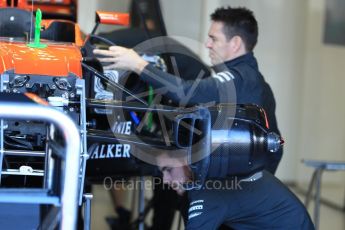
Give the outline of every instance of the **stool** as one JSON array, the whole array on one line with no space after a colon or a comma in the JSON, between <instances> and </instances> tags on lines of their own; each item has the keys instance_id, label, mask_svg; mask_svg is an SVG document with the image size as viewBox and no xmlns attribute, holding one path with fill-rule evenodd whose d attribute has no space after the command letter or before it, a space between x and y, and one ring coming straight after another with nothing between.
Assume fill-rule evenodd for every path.
<instances>
[{"instance_id":1,"label":"stool","mask_svg":"<svg viewBox=\"0 0 345 230\"><path fill-rule=\"evenodd\" d=\"M305 201L305 205L307 209L312 195L313 186L314 187L316 188L316 192L314 200L315 200L314 215L314 219L315 229L317 230L319 229L320 207L321 184L321 178L323 171L336 171L345 170L345 162L332 162L328 161L310 160L302 160L302 161L306 166L315 168L313 173L312 178L309 184L307 193Z\"/></svg>"}]
</instances>

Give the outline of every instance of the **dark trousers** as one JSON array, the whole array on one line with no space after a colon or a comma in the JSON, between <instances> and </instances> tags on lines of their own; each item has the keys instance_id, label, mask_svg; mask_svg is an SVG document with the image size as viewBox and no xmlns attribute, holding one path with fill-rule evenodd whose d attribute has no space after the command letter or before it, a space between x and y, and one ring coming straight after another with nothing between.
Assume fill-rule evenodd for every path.
<instances>
[{"instance_id":1,"label":"dark trousers","mask_svg":"<svg viewBox=\"0 0 345 230\"><path fill-rule=\"evenodd\" d=\"M160 184L156 184L154 188L153 203L153 207L154 211L152 223L152 230L167 230L171 228L176 210L180 211L184 221L186 224L188 213L188 198L186 193L182 196L178 195L176 192L166 185Z\"/></svg>"}]
</instances>

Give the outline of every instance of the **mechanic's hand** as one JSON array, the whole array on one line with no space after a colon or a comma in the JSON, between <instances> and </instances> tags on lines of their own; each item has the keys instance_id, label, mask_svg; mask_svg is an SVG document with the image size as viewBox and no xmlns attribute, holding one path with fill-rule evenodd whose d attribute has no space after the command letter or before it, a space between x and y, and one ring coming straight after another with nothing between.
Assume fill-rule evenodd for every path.
<instances>
[{"instance_id":1,"label":"mechanic's hand","mask_svg":"<svg viewBox=\"0 0 345 230\"><path fill-rule=\"evenodd\" d=\"M93 51L95 55L96 54L106 56L98 59L102 62L104 62L113 63L109 65L104 67L104 69L120 69L132 71L138 73L136 74L140 74L148 63L143 59L132 49L128 49L123 47L117 46L111 46L108 50L104 50L96 49Z\"/></svg>"}]
</instances>

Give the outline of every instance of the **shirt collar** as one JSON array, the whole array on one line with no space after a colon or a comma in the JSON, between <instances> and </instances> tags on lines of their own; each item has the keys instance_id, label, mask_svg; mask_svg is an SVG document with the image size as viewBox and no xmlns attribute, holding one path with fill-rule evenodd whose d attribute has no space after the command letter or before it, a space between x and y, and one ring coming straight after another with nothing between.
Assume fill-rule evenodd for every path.
<instances>
[{"instance_id":1,"label":"shirt collar","mask_svg":"<svg viewBox=\"0 0 345 230\"><path fill-rule=\"evenodd\" d=\"M235 66L243 62L245 62L252 66L256 68L258 68L257 62L254 56L253 52L249 52L236 58L225 62L214 66L212 67L216 72L220 72L225 70L225 69L230 67Z\"/></svg>"}]
</instances>

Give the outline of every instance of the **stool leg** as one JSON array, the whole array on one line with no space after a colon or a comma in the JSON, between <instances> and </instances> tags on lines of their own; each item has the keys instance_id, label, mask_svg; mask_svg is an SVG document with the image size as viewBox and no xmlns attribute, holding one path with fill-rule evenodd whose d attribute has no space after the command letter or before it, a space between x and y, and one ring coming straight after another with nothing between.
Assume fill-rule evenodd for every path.
<instances>
[{"instance_id":1,"label":"stool leg","mask_svg":"<svg viewBox=\"0 0 345 230\"><path fill-rule=\"evenodd\" d=\"M316 181L317 175L317 168L313 173L312 178L309 184L308 189L305 200L305 207L308 208L310 201L312 197L312 191Z\"/></svg>"},{"instance_id":2,"label":"stool leg","mask_svg":"<svg viewBox=\"0 0 345 230\"><path fill-rule=\"evenodd\" d=\"M139 213L139 221L140 219L139 226L139 230L144 230L144 215L145 205L144 194L145 190L144 183L144 177L142 176L140 176L140 182L139 199L139 205L138 209Z\"/></svg>"},{"instance_id":3,"label":"stool leg","mask_svg":"<svg viewBox=\"0 0 345 230\"><path fill-rule=\"evenodd\" d=\"M93 195L89 193L83 195L85 200L84 213L84 230L90 230L91 228L91 201L93 197Z\"/></svg>"},{"instance_id":4,"label":"stool leg","mask_svg":"<svg viewBox=\"0 0 345 230\"><path fill-rule=\"evenodd\" d=\"M317 172L316 181L316 191L315 200L314 215L314 219L315 229L318 230L319 228L320 209L320 205L321 187L321 178L323 170L323 168L318 168L316 172Z\"/></svg>"},{"instance_id":5,"label":"stool leg","mask_svg":"<svg viewBox=\"0 0 345 230\"><path fill-rule=\"evenodd\" d=\"M343 212L345 212L345 196L344 194L344 199L343 208Z\"/></svg>"}]
</instances>

